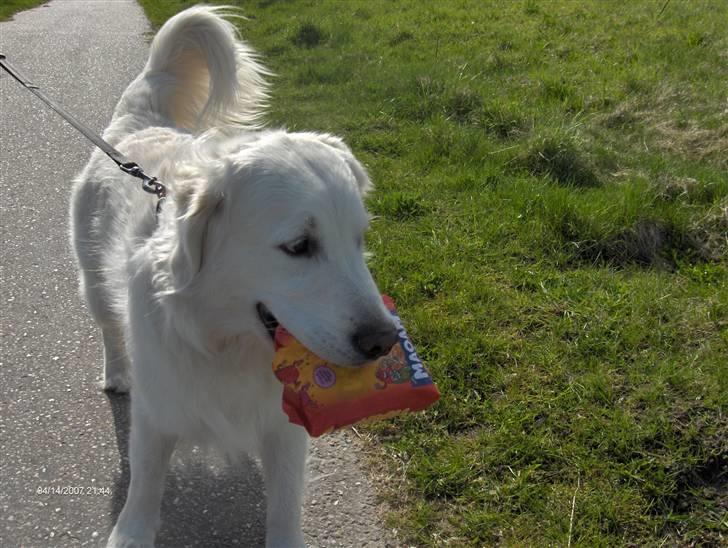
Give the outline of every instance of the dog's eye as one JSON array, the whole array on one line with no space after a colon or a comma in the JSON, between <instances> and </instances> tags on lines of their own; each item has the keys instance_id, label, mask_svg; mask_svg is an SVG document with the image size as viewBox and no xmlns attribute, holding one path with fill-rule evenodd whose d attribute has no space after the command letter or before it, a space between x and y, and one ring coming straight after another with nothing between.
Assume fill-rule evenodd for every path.
<instances>
[{"instance_id":1,"label":"dog's eye","mask_svg":"<svg viewBox=\"0 0 728 548\"><path fill-rule=\"evenodd\" d=\"M312 256L314 249L314 245L310 238L304 237L289 243L279 246L282 251L291 256L299 257L300 256Z\"/></svg>"}]
</instances>

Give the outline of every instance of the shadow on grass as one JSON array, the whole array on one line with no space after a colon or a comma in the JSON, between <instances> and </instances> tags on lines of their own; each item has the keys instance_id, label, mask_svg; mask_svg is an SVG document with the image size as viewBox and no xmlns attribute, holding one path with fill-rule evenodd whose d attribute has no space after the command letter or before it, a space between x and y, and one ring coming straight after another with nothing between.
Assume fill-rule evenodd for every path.
<instances>
[{"instance_id":1,"label":"shadow on grass","mask_svg":"<svg viewBox=\"0 0 728 548\"><path fill-rule=\"evenodd\" d=\"M291 38L292 42L299 47L310 48L316 47L325 41L327 36L325 32L318 26L313 23L306 22L301 24Z\"/></svg>"},{"instance_id":2,"label":"shadow on grass","mask_svg":"<svg viewBox=\"0 0 728 548\"><path fill-rule=\"evenodd\" d=\"M537 138L531 143L527 149L520 157L518 163L535 176L547 176L562 185L580 188L599 187L601 182L588 156L579 146L575 139L567 135L556 134Z\"/></svg>"},{"instance_id":3,"label":"shadow on grass","mask_svg":"<svg viewBox=\"0 0 728 548\"><path fill-rule=\"evenodd\" d=\"M719 258L717 250L713 249L696 231L656 219L641 219L629 227L612 234L593 236L589 235L590 229L585 227L584 222L567 215L557 223L555 229L566 245L575 265L592 264L602 264L618 267L633 265L673 271L681 264L693 264L713 261Z\"/></svg>"}]
</instances>

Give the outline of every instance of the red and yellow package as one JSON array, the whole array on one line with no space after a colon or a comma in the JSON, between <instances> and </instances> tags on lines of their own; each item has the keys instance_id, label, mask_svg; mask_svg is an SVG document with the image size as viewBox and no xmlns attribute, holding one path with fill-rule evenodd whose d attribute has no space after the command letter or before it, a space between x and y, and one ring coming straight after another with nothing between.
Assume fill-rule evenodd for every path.
<instances>
[{"instance_id":1,"label":"red and yellow package","mask_svg":"<svg viewBox=\"0 0 728 548\"><path fill-rule=\"evenodd\" d=\"M356 368L342 367L325 361L308 350L282 327L278 326L275 335L276 352L272 363L275 376L284 384L283 409L292 423L303 426L311 436L316 437L336 429L368 419L389 417L405 411L417 411L425 408L439 399L439 391L419 358L397 314L393 301L387 296L382 297L398 328L399 341L388 354L377 360Z\"/></svg>"}]
</instances>

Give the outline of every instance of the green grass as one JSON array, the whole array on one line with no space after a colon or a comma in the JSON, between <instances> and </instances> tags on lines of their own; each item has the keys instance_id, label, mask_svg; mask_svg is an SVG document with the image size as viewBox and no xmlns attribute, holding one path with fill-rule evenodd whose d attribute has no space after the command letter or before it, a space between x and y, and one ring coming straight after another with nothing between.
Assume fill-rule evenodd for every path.
<instances>
[{"instance_id":1,"label":"green grass","mask_svg":"<svg viewBox=\"0 0 728 548\"><path fill-rule=\"evenodd\" d=\"M38 6L47 2L49 0L4 0L0 5L0 21L5 21L11 19L14 14L20 11L30 9Z\"/></svg>"},{"instance_id":2,"label":"green grass","mask_svg":"<svg viewBox=\"0 0 728 548\"><path fill-rule=\"evenodd\" d=\"M341 134L368 167L377 187L368 204L377 217L369 238L373 272L382 290L394 296L412 336L441 388L442 400L426 412L371 426L379 488L393 509L388 521L405 543L417 545L719 545L728 538L728 174L728 127L725 84L728 80L728 3L672 0L658 17L665 2L418 2L281 2L244 2L243 34L276 73L270 124ZM152 21L158 25L188 2L142 0Z\"/></svg>"}]
</instances>

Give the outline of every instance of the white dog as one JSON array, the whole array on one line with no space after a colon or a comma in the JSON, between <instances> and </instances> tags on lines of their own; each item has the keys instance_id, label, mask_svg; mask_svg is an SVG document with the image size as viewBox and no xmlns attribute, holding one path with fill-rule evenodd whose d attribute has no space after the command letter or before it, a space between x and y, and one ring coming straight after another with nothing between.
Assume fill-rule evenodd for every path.
<instances>
[{"instance_id":1,"label":"white dog","mask_svg":"<svg viewBox=\"0 0 728 548\"><path fill-rule=\"evenodd\" d=\"M109 540L109 546L152 546L157 529L165 473L177 439L217 445L230 453L249 452L261 457L268 500L267 546L303 546L300 518L308 436L302 428L289 423L281 408L282 386L272 374L272 332L278 320L312 351L337 364L354 366L384 354L396 341L396 330L363 259L363 238L369 220L361 199L371 186L366 172L339 138L324 134L256 130L266 96L265 71L218 8L195 7L171 18L155 36L147 66L123 93L104 138L167 185L170 193L157 216L155 199L97 150L76 183L71 205L72 241L79 263L82 292L103 335L106 390L125 391L131 384L130 485L126 502Z\"/></svg>"}]
</instances>

